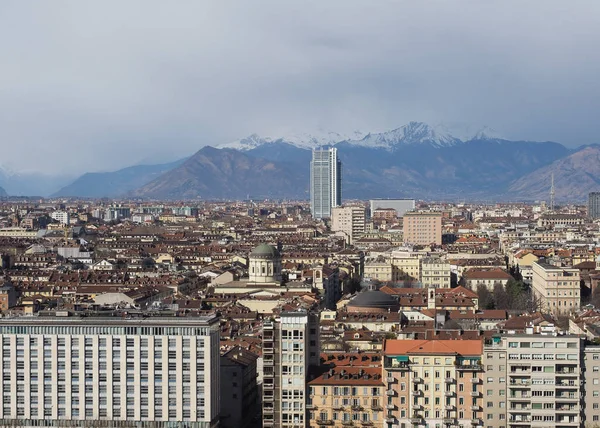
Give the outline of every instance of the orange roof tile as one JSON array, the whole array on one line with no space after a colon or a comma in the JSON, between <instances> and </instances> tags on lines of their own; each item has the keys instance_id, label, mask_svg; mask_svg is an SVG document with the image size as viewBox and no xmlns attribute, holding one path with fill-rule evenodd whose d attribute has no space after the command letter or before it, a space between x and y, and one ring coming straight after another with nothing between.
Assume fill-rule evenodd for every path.
<instances>
[{"instance_id":1,"label":"orange roof tile","mask_svg":"<svg viewBox=\"0 0 600 428\"><path fill-rule=\"evenodd\" d=\"M442 354L465 355L481 355L483 351L483 340L386 340L384 344L384 354L388 355L407 354L424 354L437 355Z\"/></svg>"}]
</instances>

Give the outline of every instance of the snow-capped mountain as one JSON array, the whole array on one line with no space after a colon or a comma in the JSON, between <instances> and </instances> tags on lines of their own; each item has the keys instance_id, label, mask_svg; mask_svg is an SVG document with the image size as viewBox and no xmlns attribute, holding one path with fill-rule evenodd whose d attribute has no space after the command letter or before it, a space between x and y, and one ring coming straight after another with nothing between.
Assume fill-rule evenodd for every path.
<instances>
[{"instance_id":1,"label":"snow-capped mountain","mask_svg":"<svg viewBox=\"0 0 600 428\"><path fill-rule=\"evenodd\" d=\"M451 147L471 140L492 139L500 138L496 132L487 127L479 128L474 128L470 126L450 126L443 124L432 126L422 122L411 122L406 125L392 130L379 133L369 133L365 134L359 131L355 131L349 134L326 131L319 131L311 133L295 133L279 136L261 136L257 134L253 134L245 138L216 146L219 148L230 148L242 151L248 151L269 143L287 143L300 148L309 149L345 142L355 146L373 148L381 148L392 151L401 146L420 144L424 144L436 147Z\"/></svg>"},{"instance_id":2,"label":"snow-capped mountain","mask_svg":"<svg viewBox=\"0 0 600 428\"><path fill-rule=\"evenodd\" d=\"M329 145L333 145L341 141L360 139L364 138L365 134L359 131L355 131L348 134L343 134L335 132L319 130L315 132L307 133L298 132L285 134L280 136L261 136L256 133L242 139L227 143L218 145L217 148L230 148L242 151L248 151L263 145L273 143L287 143L303 149L311 149Z\"/></svg>"}]
</instances>

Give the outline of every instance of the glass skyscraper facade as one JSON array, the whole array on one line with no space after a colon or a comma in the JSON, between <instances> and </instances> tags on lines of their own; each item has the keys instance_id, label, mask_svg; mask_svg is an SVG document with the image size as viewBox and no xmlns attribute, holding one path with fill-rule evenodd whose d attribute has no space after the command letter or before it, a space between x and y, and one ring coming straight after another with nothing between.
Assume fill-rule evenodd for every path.
<instances>
[{"instance_id":1,"label":"glass skyscraper facade","mask_svg":"<svg viewBox=\"0 0 600 428\"><path fill-rule=\"evenodd\" d=\"M331 208L341 205L341 163L338 159L337 154L337 149L332 148L328 149L323 149L313 150L310 175L310 185L311 211L314 218L331 218Z\"/></svg>"}]
</instances>

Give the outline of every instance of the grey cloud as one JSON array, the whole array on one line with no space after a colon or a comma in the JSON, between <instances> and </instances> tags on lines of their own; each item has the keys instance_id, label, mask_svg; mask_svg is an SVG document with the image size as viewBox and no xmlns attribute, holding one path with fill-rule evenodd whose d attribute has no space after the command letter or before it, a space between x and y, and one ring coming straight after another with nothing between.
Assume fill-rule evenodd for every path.
<instances>
[{"instance_id":1,"label":"grey cloud","mask_svg":"<svg viewBox=\"0 0 600 428\"><path fill-rule=\"evenodd\" d=\"M270 134L286 129L386 130L413 120L486 124L510 138L558 141L571 146L600 141L594 117L600 106L599 61L595 52L600 34L600 3L588 1L437 1L433 2L333 0L176 1L28 2L4 1L0 6L0 136L2 143L0 163L18 168L57 172L66 169L77 172L113 169L142 161L171 160L191 153L206 144L219 144L254 132Z\"/></svg>"}]
</instances>

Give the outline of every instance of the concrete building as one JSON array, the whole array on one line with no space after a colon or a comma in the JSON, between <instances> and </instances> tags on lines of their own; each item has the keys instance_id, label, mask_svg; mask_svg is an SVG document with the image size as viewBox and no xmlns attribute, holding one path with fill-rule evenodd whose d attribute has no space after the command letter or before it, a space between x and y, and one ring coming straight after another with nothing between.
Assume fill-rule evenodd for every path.
<instances>
[{"instance_id":1,"label":"concrete building","mask_svg":"<svg viewBox=\"0 0 600 428\"><path fill-rule=\"evenodd\" d=\"M442 245L442 213L438 212L406 212L403 218L403 230L404 242L415 245L428 245L433 244L438 245Z\"/></svg>"},{"instance_id":2,"label":"concrete building","mask_svg":"<svg viewBox=\"0 0 600 428\"><path fill-rule=\"evenodd\" d=\"M436 257L425 257L421 259L420 268L420 281L423 287L435 286L437 288L451 288L451 271L449 261Z\"/></svg>"},{"instance_id":3,"label":"concrete building","mask_svg":"<svg viewBox=\"0 0 600 428\"><path fill-rule=\"evenodd\" d=\"M277 319L270 321L265 321L263 325L263 427L288 428L298 428L307 426L307 411L306 406L309 398L307 382L307 376L311 367L317 367L320 361L319 328L319 316L309 311L301 310L294 312L283 312Z\"/></svg>"},{"instance_id":4,"label":"concrete building","mask_svg":"<svg viewBox=\"0 0 600 428\"><path fill-rule=\"evenodd\" d=\"M260 411L257 376L257 355L239 347L235 347L221 356L220 367L221 397L220 428L242 428L255 426Z\"/></svg>"},{"instance_id":5,"label":"concrete building","mask_svg":"<svg viewBox=\"0 0 600 428\"><path fill-rule=\"evenodd\" d=\"M344 207L336 207L332 208L331 223L331 231L336 232L342 232L349 244L352 244L355 238L365 233L366 225L366 211L364 207L356 206L346 206Z\"/></svg>"},{"instance_id":6,"label":"concrete building","mask_svg":"<svg viewBox=\"0 0 600 428\"><path fill-rule=\"evenodd\" d=\"M0 335L3 357L0 361L0 394L4 401L0 409L0 426L108 427L131 426L163 428L179 426L198 428L217 427L219 415L219 317L154 317L126 319L119 316L74 318L60 312L51 317L22 317L0 320Z\"/></svg>"},{"instance_id":7,"label":"concrete building","mask_svg":"<svg viewBox=\"0 0 600 428\"><path fill-rule=\"evenodd\" d=\"M385 407L387 411L385 421L387 427L436 426L483 426L483 367L481 363L483 344L481 340L387 340L384 345L384 375L387 385Z\"/></svg>"},{"instance_id":8,"label":"concrete building","mask_svg":"<svg viewBox=\"0 0 600 428\"><path fill-rule=\"evenodd\" d=\"M600 426L600 346L585 346L583 353L583 357L581 361L582 366L583 382L584 411L583 413L585 426L590 427Z\"/></svg>"},{"instance_id":9,"label":"concrete building","mask_svg":"<svg viewBox=\"0 0 600 428\"><path fill-rule=\"evenodd\" d=\"M494 336L492 341L484 346L484 361L485 370L484 397L485 425L490 428L545 427L582 427L581 367L580 363L581 339L573 335L534 334L531 330L528 334Z\"/></svg>"},{"instance_id":10,"label":"concrete building","mask_svg":"<svg viewBox=\"0 0 600 428\"><path fill-rule=\"evenodd\" d=\"M513 278L507 272L501 269L471 269L463 273L463 277L465 281L465 286L473 291L477 291L479 285L484 285L489 291L493 291L495 286L498 284L505 286Z\"/></svg>"},{"instance_id":11,"label":"concrete building","mask_svg":"<svg viewBox=\"0 0 600 428\"><path fill-rule=\"evenodd\" d=\"M388 209L390 208L396 210L396 217L402 217L406 212L411 211L415 209L415 199L373 199L369 201L371 216L378 209Z\"/></svg>"},{"instance_id":12,"label":"concrete building","mask_svg":"<svg viewBox=\"0 0 600 428\"><path fill-rule=\"evenodd\" d=\"M567 315L580 307L580 274L579 269L557 266L541 261L533 262L533 267L532 290L541 303L542 310L557 315Z\"/></svg>"},{"instance_id":13,"label":"concrete building","mask_svg":"<svg viewBox=\"0 0 600 428\"><path fill-rule=\"evenodd\" d=\"M331 209L341 205L341 161L337 160L337 148L332 148L328 149L317 149L312 151L312 159L310 167L310 188L311 210L313 217L317 219L330 218L332 214Z\"/></svg>"},{"instance_id":14,"label":"concrete building","mask_svg":"<svg viewBox=\"0 0 600 428\"><path fill-rule=\"evenodd\" d=\"M50 214L51 218L57 221L62 224L67 225L71 224L70 223L70 216L69 212L63 211L55 211Z\"/></svg>"},{"instance_id":15,"label":"concrete building","mask_svg":"<svg viewBox=\"0 0 600 428\"><path fill-rule=\"evenodd\" d=\"M421 260L426 257L428 257L428 253L425 251L416 251L412 248L408 248L401 248L392 252L391 260L392 272L392 281L419 281L421 278Z\"/></svg>"},{"instance_id":16,"label":"concrete building","mask_svg":"<svg viewBox=\"0 0 600 428\"><path fill-rule=\"evenodd\" d=\"M587 213L589 218L595 219L600 218L600 192L591 192L588 196Z\"/></svg>"}]
</instances>

